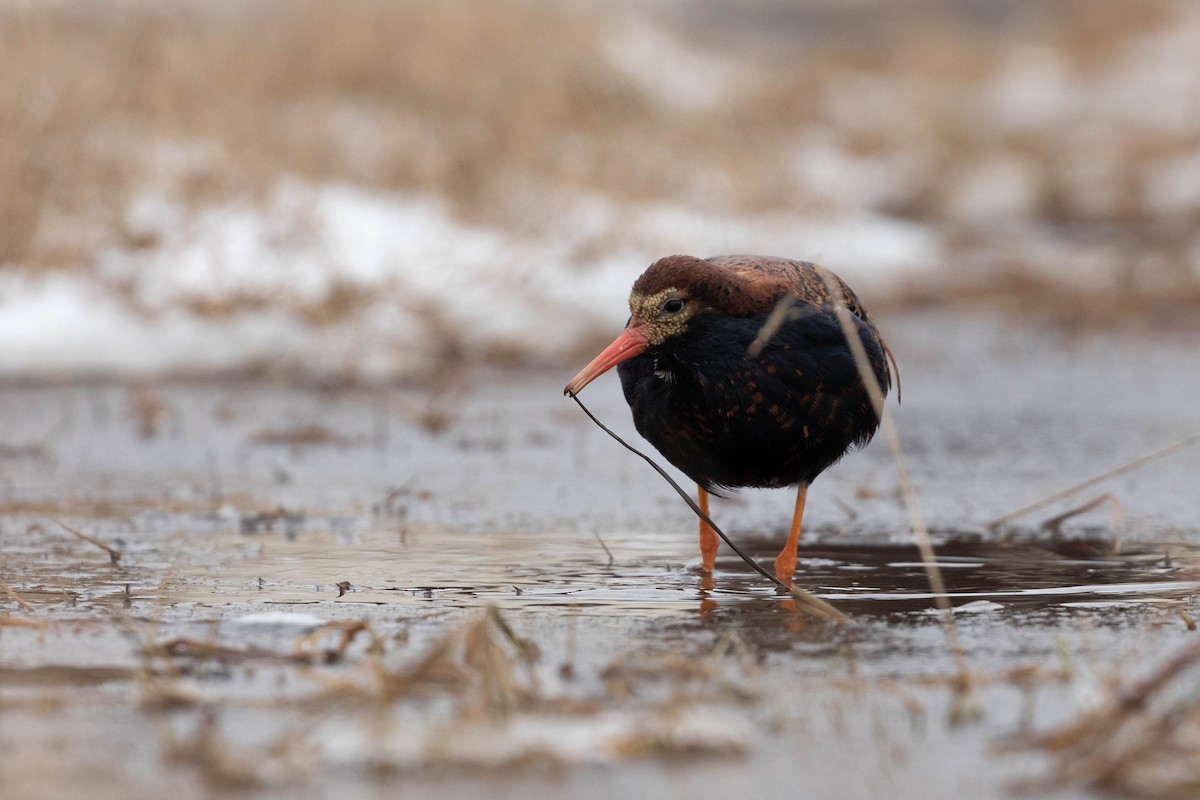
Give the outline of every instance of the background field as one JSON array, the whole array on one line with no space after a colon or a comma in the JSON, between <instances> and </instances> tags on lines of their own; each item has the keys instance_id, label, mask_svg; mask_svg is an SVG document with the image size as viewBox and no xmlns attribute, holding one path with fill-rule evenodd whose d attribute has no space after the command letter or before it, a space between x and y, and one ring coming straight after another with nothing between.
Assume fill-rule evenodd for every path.
<instances>
[{"instance_id":1,"label":"background field","mask_svg":"<svg viewBox=\"0 0 1200 800\"><path fill-rule=\"evenodd\" d=\"M664 253L762 252L819 260L844 274L875 307L964 306L1073 326L1194 324L1200 301L1200 58L1200 12L1187 2L911 3L901 11L883 3L554 3L466 0L443 3L264 1L218 4L5 2L0 11L0 375L241 371L346 378L427 377L438 363L487 360L560 365L589 349L623 318L623 295L640 268Z\"/></svg>"}]
</instances>

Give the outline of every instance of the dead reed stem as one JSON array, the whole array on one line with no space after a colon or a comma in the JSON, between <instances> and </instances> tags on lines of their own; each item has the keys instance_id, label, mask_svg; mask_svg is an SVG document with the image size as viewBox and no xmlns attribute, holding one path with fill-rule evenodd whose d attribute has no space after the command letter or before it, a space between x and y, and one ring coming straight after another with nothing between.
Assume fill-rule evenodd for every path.
<instances>
[{"instance_id":1,"label":"dead reed stem","mask_svg":"<svg viewBox=\"0 0 1200 800\"><path fill-rule=\"evenodd\" d=\"M970 697L971 676L964 651L957 633L952 610L925 520L906 463L901 442L892 417L885 405L883 392L860 337L854 315L843 302L841 289L828 272L821 273L844 336L853 356L861 379L869 394L882 431L889 445L897 470L897 478L923 564L940 616L947 643L955 662L964 697Z\"/></svg>"},{"instance_id":2,"label":"dead reed stem","mask_svg":"<svg viewBox=\"0 0 1200 800\"><path fill-rule=\"evenodd\" d=\"M65 530L82 540L102 549L108 553L111 561L114 565L120 562L122 555L120 551L97 539L81 532L55 519L53 521Z\"/></svg>"},{"instance_id":3,"label":"dead reed stem","mask_svg":"<svg viewBox=\"0 0 1200 800\"><path fill-rule=\"evenodd\" d=\"M1112 511L1114 536L1112 545L1109 550L1109 555L1119 555L1121 550L1122 512L1119 500L1115 495L1108 493L1100 496L1088 502L1064 512L1042 523L1042 529L1051 532L1052 536L1056 538L1061 537L1061 525L1069 519L1087 512L1104 504L1110 504Z\"/></svg>"},{"instance_id":4,"label":"dead reed stem","mask_svg":"<svg viewBox=\"0 0 1200 800\"><path fill-rule=\"evenodd\" d=\"M614 563L614 558L610 550L598 531L593 531L595 537L607 556L606 568L611 568Z\"/></svg>"},{"instance_id":5,"label":"dead reed stem","mask_svg":"<svg viewBox=\"0 0 1200 800\"><path fill-rule=\"evenodd\" d=\"M1200 433L1196 433L1161 449L1139 457L1122 465L1043 498L999 517L988 523L988 529L994 532L1002 525L1043 507L1068 497L1104 481L1133 471L1155 461L1200 443Z\"/></svg>"}]
</instances>

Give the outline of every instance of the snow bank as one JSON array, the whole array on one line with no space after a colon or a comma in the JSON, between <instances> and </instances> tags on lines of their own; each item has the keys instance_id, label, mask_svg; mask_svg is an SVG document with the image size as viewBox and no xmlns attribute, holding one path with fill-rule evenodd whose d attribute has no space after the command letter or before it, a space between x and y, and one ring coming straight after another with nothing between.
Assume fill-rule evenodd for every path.
<instances>
[{"instance_id":1,"label":"snow bank","mask_svg":"<svg viewBox=\"0 0 1200 800\"><path fill-rule=\"evenodd\" d=\"M799 220L785 215L741 217L701 213L677 206L619 207L599 197L577 197L558 216L554 229L537 239L459 223L438 200L337 186L310 186L288 181L264 207L233 205L190 213L159 198L144 197L131 207L129 225L152 248L111 250L99 256L99 269L38 276L10 272L0 283L0 375L29 377L85 373L150 374L267 368L310 376L351 375L368 379L419 376L450 356L484 359L495 353L536 362L566 359L623 324L629 285L652 260L670 253L757 252L820 260L841 273L868 298L938 261L939 241L919 225L873 216Z\"/></svg>"}]
</instances>

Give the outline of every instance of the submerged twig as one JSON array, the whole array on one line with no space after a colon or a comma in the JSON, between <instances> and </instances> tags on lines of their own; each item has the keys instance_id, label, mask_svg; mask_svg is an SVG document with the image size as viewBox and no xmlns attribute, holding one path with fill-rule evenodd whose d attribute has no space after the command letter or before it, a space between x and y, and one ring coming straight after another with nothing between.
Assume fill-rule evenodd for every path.
<instances>
[{"instance_id":1,"label":"submerged twig","mask_svg":"<svg viewBox=\"0 0 1200 800\"><path fill-rule=\"evenodd\" d=\"M829 603L804 590L793 585L789 586L756 562L753 558L740 549L712 520L674 479L652 459L626 442L618 435L598 420L573 392L567 393L597 426L624 447L648 463L676 492L688 505L698 517L706 523L745 563L772 583L788 592L796 602L798 609L802 609L813 616L840 624L849 624L849 618Z\"/></svg>"},{"instance_id":2,"label":"submerged twig","mask_svg":"<svg viewBox=\"0 0 1200 800\"><path fill-rule=\"evenodd\" d=\"M559 675L565 679L573 678L576 673L575 667L577 644L578 607L572 602L568 607L567 628L567 635L564 659L559 668Z\"/></svg>"},{"instance_id":3,"label":"submerged twig","mask_svg":"<svg viewBox=\"0 0 1200 800\"><path fill-rule=\"evenodd\" d=\"M536 649L532 643L518 636L513 630L496 606L488 605L486 613L486 621L491 623L496 629L500 631L512 647L526 667L530 669L530 678L536 682L536 675L532 670L532 666L536 660Z\"/></svg>"},{"instance_id":4,"label":"submerged twig","mask_svg":"<svg viewBox=\"0 0 1200 800\"><path fill-rule=\"evenodd\" d=\"M308 658L299 659L295 656L252 645L242 648L221 645L214 642L185 638L175 638L165 642L149 644L144 651L146 655L167 658L218 659L233 662L257 660L279 661L283 662L299 660L307 664Z\"/></svg>"},{"instance_id":5,"label":"submerged twig","mask_svg":"<svg viewBox=\"0 0 1200 800\"><path fill-rule=\"evenodd\" d=\"M614 557L598 531L593 531L595 537L606 554L608 559L606 566L610 568L614 565Z\"/></svg>"},{"instance_id":6,"label":"submerged twig","mask_svg":"<svg viewBox=\"0 0 1200 800\"><path fill-rule=\"evenodd\" d=\"M372 634L366 622L362 620L343 620L326 623L309 634L299 637L294 643L294 654L298 659L311 658L319 654L326 662L334 662L344 658L349 647L359 633ZM317 646L322 638L330 632L341 634L338 643L333 649L318 650Z\"/></svg>"},{"instance_id":7,"label":"submerged twig","mask_svg":"<svg viewBox=\"0 0 1200 800\"><path fill-rule=\"evenodd\" d=\"M56 519L52 520L65 530L82 540L98 547L107 552L113 565L119 563L123 553L100 540L86 534L67 525Z\"/></svg>"},{"instance_id":8,"label":"submerged twig","mask_svg":"<svg viewBox=\"0 0 1200 800\"><path fill-rule=\"evenodd\" d=\"M1117 477L1140 468L1147 464L1189 447L1200 443L1200 432L1151 453L1144 455L1122 465L1055 493L1001 516L988 523L989 530L994 531L1004 524L1038 509L1068 497L1105 480Z\"/></svg>"}]
</instances>

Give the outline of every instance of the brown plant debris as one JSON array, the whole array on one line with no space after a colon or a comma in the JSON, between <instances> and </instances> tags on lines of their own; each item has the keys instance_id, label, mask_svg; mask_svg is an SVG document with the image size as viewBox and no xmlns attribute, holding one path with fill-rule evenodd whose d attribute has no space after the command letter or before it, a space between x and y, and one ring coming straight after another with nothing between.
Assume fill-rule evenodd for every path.
<instances>
[{"instance_id":1,"label":"brown plant debris","mask_svg":"<svg viewBox=\"0 0 1200 800\"><path fill-rule=\"evenodd\" d=\"M1077 720L1045 734L1013 740L1008 745L1047 751L1054 761L1053 782L1150 798L1193 798L1200 783L1200 693L1196 690L1200 656L1200 642L1194 642L1179 650L1145 678L1119 685L1099 708L1083 713Z\"/></svg>"},{"instance_id":2,"label":"brown plant debris","mask_svg":"<svg viewBox=\"0 0 1200 800\"><path fill-rule=\"evenodd\" d=\"M0 685L9 686L44 687L67 688L133 681L138 676L137 670L124 667L94 666L82 666L47 664L33 667L0 666Z\"/></svg>"},{"instance_id":3,"label":"brown plant debris","mask_svg":"<svg viewBox=\"0 0 1200 800\"><path fill-rule=\"evenodd\" d=\"M173 664L180 660L195 661L213 660L228 663L265 662L294 663L304 665L319 663L329 664L341 661L358 634L370 631L363 621L341 621L328 623L297 639L292 653L282 652L256 645L234 646L224 645L211 641L180 638L147 645L144 649L147 656L171 659ZM333 646L321 646L331 634L338 638Z\"/></svg>"},{"instance_id":4,"label":"brown plant debris","mask_svg":"<svg viewBox=\"0 0 1200 800\"><path fill-rule=\"evenodd\" d=\"M150 510L171 513L211 512L211 502L168 497L100 497L68 496L27 499L11 499L0 502L0 517L51 517L64 516L99 519L128 517L140 511ZM251 500L243 494L226 495L225 499L233 503L249 504Z\"/></svg>"},{"instance_id":5,"label":"brown plant debris","mask_svg":"<svg viewBox=\"0 0 1200 800\"><path fill-rule=\"evenodd\" d=\"M108 553L111 563L115 565L120 562L122 555L121 551L100 540L86 534L65 524L58 520L54 520L55 523L65 530L81 540L92 544Z\"/></svg>"},{"instance_id":6,"label":"brown plant debris","mask_svg":"<svg viewBox=\"0 0 1200 800\"><path fill-rule=\"evenodd\" d=\"M323 425L313 423L294 427L281 429L267 429L254 434L250 439L255 444L271 446L286 446L296 448L301 448L317 446L346 446L350 444L350 440L334 433Z\"/></svg>"},{"instance_id":7,"label":"brown plant debris","mask_svg":"<svg viewBox=\"0 0 1200 800\"><path fill-rule=\"evenodd\" d=\"M193 766L209 786L219 790L243 790L286 783L297 779L311 759L299 739L286 737L275 746L250 755L241 747L222 736L215 708L207 708L202 711L196 727L190 736L180 739L168 731L167 738L166 756L171 762Z\"/></svg>"},{"instance_id":8,"label":"brown plant debris","mask_svg":"<svg viewBox=\"0 0 1200 800\"><path fill-rule=\"evenodd\" d=\"M534 705L540 697L539 683L534 667L536 648L515 634L497 609L490 607L479 618L460 629L449 633L412 666L390 671L377 665L377 677L386 698L394 699L434 687L453 687L463 713L471 717L499 718Z\"/></svg>"},{"instance_id":9,"label":"brown plant debris","mask_svg":"<svg viewBox=\"0 0 1200 800\"><path fill-rule=\"evenodd\" d=\"M172 415L171 409L156 391L148 386L138 386L131 391L129 402L129 409L136 423L139 436L144 439L152 438L158 435L170 420Z\"/></svg>"},{"instance_id":10,"label":"brown plant debris","mask_svg":"<svg viewBox=\"0 0 1200 800\"><path fill-rule=\"evenodd\" d=\"M333 663L344 658L348 649L360 632L372 635L366 623L360 620L347 620L327 623L311 633L299 638L295 643L295 656L299 659L315 660L317 657L327 663ZM337 644L331 648L320 649L317 645L331 634L338 635Z\"/></svg>"},{"instance_id":11,"label":"brown plant debris","mask_svg":"<svg viewBox=\"0 0 1200 800\"><path fill-rule=\"evenodd\" d=\"M244 514L239 517L239 528L242 534L253 534L262 531L273 532L277 523L282 523L285 534L290 536L300 532L308 516L302 511L292 511L281 506L274 509Z\"/></svg>"}]
</instances>

